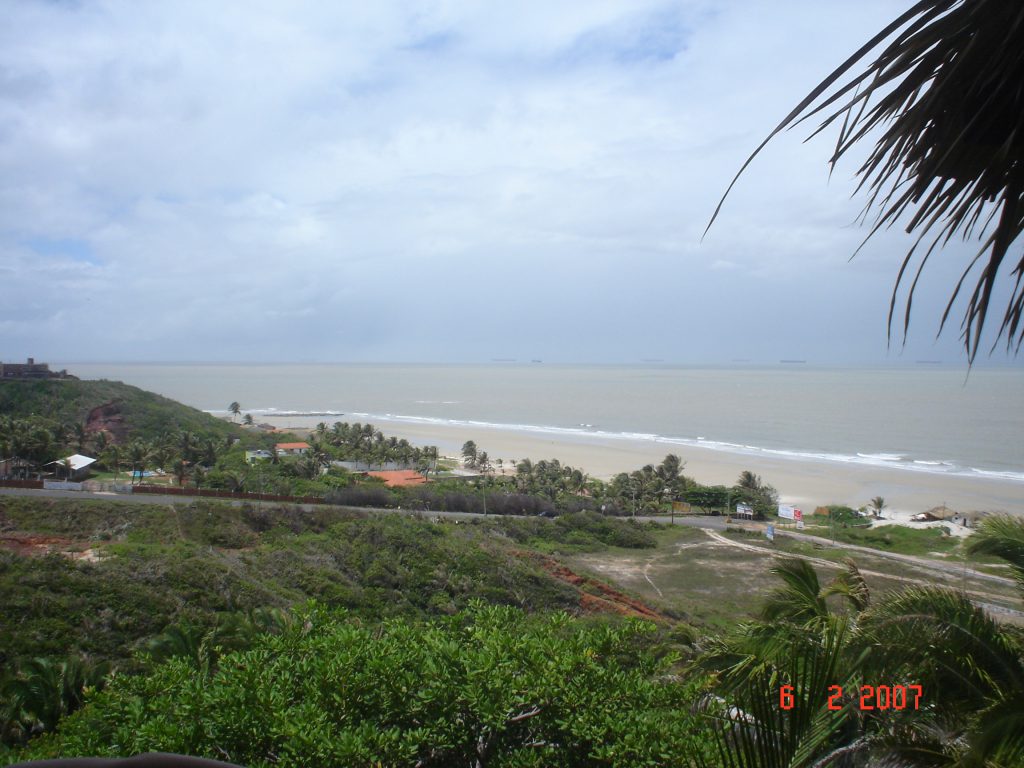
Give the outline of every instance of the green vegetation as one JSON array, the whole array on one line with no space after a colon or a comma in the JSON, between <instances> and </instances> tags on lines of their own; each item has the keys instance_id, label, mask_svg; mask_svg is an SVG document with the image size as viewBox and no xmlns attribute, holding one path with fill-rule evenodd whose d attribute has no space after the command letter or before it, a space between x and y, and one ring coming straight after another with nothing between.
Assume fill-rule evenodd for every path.
<instances>
[{"instance_id":1,"label":"green vegetation","mask_svg":"<svg viewBox=\"0 0 1024 768\"><path fill-rule=\"evenodd\" d=\"M875 527L837 525L834 531L836 541L868 547L884 551L910 555L927 555L931 553L953 553L958 549L959 540L940 528L915 529L899 525L887 525ZM828 526L815 529L809 529L805 532L827 537L832 536L832 530Z\"/></svg>"},{"instance_id":2,"label":"green vegetation","mask_svg":"<svg viewBox=\"0 0 1024 768\"><path fill-rule=\"evenodd\" d=\"M1024 761L1024 646L1020 632L1000 625L960 592L933 587L912 587L876 598L852 562L826 587L806 560L790 559L772 569L784 585L766 601L758 617L730 635L716 640L699 667L716 676L717 705L711 710L725 726L714 733L730 766L861 765L899 764L921 766L957 765L1020 766ZM1014 567L1024 566L1024 521L1000 517L983 525L974 549L1009 556ZM899 686L908 695L897 707L891 694Z\"/></svg>"},{"instance_id":3,"label":"green vegetation","mask_svg":"<svg viewBox=\"0 0 1024 768\"><path fill-rule=\"evenodd\" d=\"M239 429L206 413L153 393L115 381L40 380L36 381L0 381L0 413L10 420L36 420L54 425L66 425L71 434L63 437L74 436L74 425L84 426L86 418L92 409L108 403L116 403L128 434L135 439L154 441L171 432L187 431L224 440L229 437L239 437L244 433Z\"/></svg>"},{"instance_id":4,"label":"green vegetation","mask_svg":"<svg viewBox=\"0 0 1024 768\"><path fill-rule=\"evenodd\" d=\"M280 634L259 635L248 650L225 653L213 668L198 666L185 657L171 660L140 677L120 677L85 710L65 722L57 736L35 742L29 754L36 757L76 754L122 755L154 750L203 755L251 766L389 765L626 766L685 764L710 757L710 742L697 726L698 716L689 712L690 689L664 676L670 659L657 660L646 648L652 627L639 621L612 626L579 623L562 614L531 618L518 610L476 604L455 618L424 623L397 620L373 628L319 608L306 608Z\"/></svg>"},{"instance_id":5,"label":"green vegetation","mask_svg":"<svg viewBox=\"0 0 1024 768\"><path fill-rule=\"evenodd\" d=\"M74 560L67 556L23 557L0 548L0 594L4 595L0 634L3 659L78 654L120 662L128 660L141 641L179 619L211 627L218 612L289 606L313 598L375 621L387 616L455 612L475 598L537 610L575 607L575 591L548 576L512 550L518 545L547 540L596 546L602 536L619 541L645 536L629 523L611 521L552 524L547 521L502 520L499 524L437 524L412 517L367 514L324 507L307 512L296 508L236 507L204 502L175 507L109 502L46 501L1 497L0 528L7 537L47 537L59 552L92 550L98 560Z\"/></svg>"},{"instance_id":6,"label":"green vegetation","mask_svg":"<svg viewBox=\"0 0 1024 768\"><path fill-rule=\"evenodd\" d=\"M30 532L56 550L48 556L0 555L0 648L4 649L0 704L9 760L76 754L123 755L145 750L168 750L230 759L249 765L421 764L766 766L832 764L843 754L851 767L880 764L898 753L913 765L945 765L978 757L977 765L1010 766L1022 757L1018 703L1024 695L1024 660L1019 632L996 623L960 593L928 586L875 595L852 563L824 586L806 560L782 561L772 569L785 585L761 603L754 622L707 631L688 621L670 629L618 618L574 617L587 594L546 572L530 552L557 552L575 562L603 563L632 557L636 578L665 590L664 600L680 608L704 588L692 575L672 581L663 569L669 562L685 565L706 534L692 530L666 530L587 513L544 519L499 518L456 523L317 507L311 511L207 504L174 507L1 498L0 529L6 542L25 541ZM1007 559L1024 574L1024 523L996 518L985 523L971 550ZM926 696L918 710L862 712L857 708L859 685L920 683ZM843 685L840 710L827 709L828 685ZM792 685L796 709L779 710L781 685ZM757 585L761 572L739 563L724 580L744 574ZM65 553L87 549L96 560L74 560ZM727 563L743 551L719 546ZM733 589L757 594L742 582Z\"/></svg>"},{"instance_id":7,"label":"green vegetation","mask_svg":"<svg viewBox=\"0 0 1024 768\"><path fill-rule=\"evenodd\" d=\"M35 384L64 388L77 382L16 382L27 386L0 425L0 439L29 453L90 445L116 478L122 468L169 467L173 484L325 497L331 502L428 511L429 517L372 514L344 508L208 503L170 505L0 497L0 762L73 754L122 755L153 749L200 754L256 765L538 765L865 766L900 758L914 765L1016 766L1023 757L1024 665L1020 632L997 624L963 592L905 586L887 562L863 574L850 562L824 587L806 559L783 560L771 568L785 586L764 600L764 565L785 550L832 569L836 555L804 540L742 548L700 532L618 520L613 515L663 512L674 497L715 512L742 500L767 517L778 501L773 487L746 471L732 488L703 486L684 476L677 456L601 483L556 460L518 463L514 475L496 474L486 452L467 442L463 459L480 474L471 478L445 477L435 449L418 448L363 424L318 425L303 456L279 456L272 446L282 435L268 435L145 398L121 410L129 442L58 420L87 408L86 400L33 393ZM832 507L836 540L915 555L956 550L958 542L940 530L869 528L852 508ZM930 697L920 710L861 712L852 693L830 710L823 689L919 683ZM969 544L970 552L1007 561L1024 584L1024 524L994 517ZM336 460L415 468L435 482L393 490L337 467ZM659 606L656 611L594 578L608 569L615 579ZM440 510L487 512L491 517L455 521L435 515ZM1004 587L987 584L983 600L1005 601ZM167 406L161 429L140 413ZM625 615L655 616L665 627L626 619ZM783 684L797 707L778 707ZM754 621L735 627L737 615L757 610ZM267 450L268 458L251 462L246 450Z\"/></svg>"}]
</instances>

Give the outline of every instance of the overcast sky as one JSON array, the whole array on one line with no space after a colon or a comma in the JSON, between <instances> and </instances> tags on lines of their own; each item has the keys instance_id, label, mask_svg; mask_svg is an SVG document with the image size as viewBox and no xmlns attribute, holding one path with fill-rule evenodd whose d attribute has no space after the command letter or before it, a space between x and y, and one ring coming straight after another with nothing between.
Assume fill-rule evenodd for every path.
<instances>
[{"instance_id":1,"label":"overcast sky","mask_svg":"<svg viewBox=\"0 0 1024 768\"><path fill-rule=\"evenodd\" d=\"M835 134L804 144L805 130L781 137L747 170L703 243L700 236L726 185L752 149L821 78L910 3L891 0L587 0L576 2L59 2L4 0L0 29L0 359L250 361L477 361L511 358L574 362L629 362L653 358L690 364L801 358L816 362L963 361L956 325L935 343L938 318L967 250L950 247L921 280L907 351L886 349L886 311L899 260L911 242L903 232L886 233L848 262L866 231L853 224L864 201L853 197L855 163L849 160L829 180L826 162Z\"/></svg>"}]
</instances>

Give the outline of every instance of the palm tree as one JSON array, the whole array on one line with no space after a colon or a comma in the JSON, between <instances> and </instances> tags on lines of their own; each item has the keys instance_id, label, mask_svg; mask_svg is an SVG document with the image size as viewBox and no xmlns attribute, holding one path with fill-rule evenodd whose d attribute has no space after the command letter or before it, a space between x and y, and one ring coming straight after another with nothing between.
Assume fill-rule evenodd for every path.
<instances>
[{"instance_id":1,"label":"palm tree","mask_svg":"<svg viewBox=\"0 0 1024 768\"><path fill-rule=\"evenodd\" d=\"M243 422L246 426L251 426L255 423L253 417L250 413L246 413L244 417Z\"/></svg>"},{"instance_id":2,"label":"palm tree","mask_svg":"<svg viewBox=\"0 0 1024 768\"><path fill-rule=\"evenodd\" d=\"M737 481L737 486L749 490L756 491L760 489L762 484L761 477L750 471L744 469L741 473Z\"/></svg>"},{"instance_id":3,"label":"palm tree","mask_svg":"<svg viewBox=\"0 0 1024 768\"><path fill-rule=\"evenodd\" d=\"M985 554L997 556L1007 561L1024 595L1024 523L1021 519L998 514L983 520L976 533L968 542L968 551L972 554Z\"/></svg>"},{"instance_id":4,"label":"palm tree","mask_svg":"<svg viewBox=\"0 0 1024 768\"><path fill-rule=\"evenodd\" d=\"M140 440L136 440L128 445L128 460L132 470L132 484L134 485L137 478L140 482L148 462L152 459L154 452L151 446Z\"/></svg>"},{"instance_id":5,"label":"palm tree","mask_svg":"<svg viewBox=\"0 0 1024 768\"><path fill-rule=\"evenodd\" d=\"M77 422L72 427L75 448L77 453L82 453L85 449L85 445L89 438L89 436L84 424Z\"/></svg>"},{"instance_id":6,"label":"palm tree","mask_svg":"<svg viewBox=\"0 0 1024 768\"><path fill-rule=\"evenodd\" d=\"M153 661L160 662L173 658L182 658L188 660L196 669L208 671L214 659L214 649L210 641L212 637L210 632L189 622L184 622L166 628L164 632L147 643L147 651Z\"/></svg>"},{"instance_id":7,"label":"palm tree","mask_svg":"<svg viewBox=\"0 0 1024 768\"><path fill-rule=\"evenodd\" d=\"M121 464L121 453L118 445L112 444L106 449L102 455L104 465L113 471L116 479L119 475Z\"/></svg>"},{"instance_id":8,"label":"palm tree","mask_svg":"<svg viewBox=\"0 0 1024 768\"><path fill-rule=\"evenodd\" d=\"M52 730L60 720L81 707L88 691L102 688L111 667L105 662L91 663L78 657L72 656L60 661L44 658L30 659L20 664L14 677L7 684L4 692L15 720L26 733Z\"/></svg>"},{"instance_id":9,"label":"palm tree","mask_svg":"<svg viewBox=\"0 0 1024 768\"><path fill-rule=\"evenodd\" d=\"M478 467L481 472L486 475L490 473L492 469L492 465L486 451L482 451L476 455L475 466Z\"/></svg>"},{"instance_id":10,"label":"palm tree","mask_svg":"<svg viewBox=\"0 0 1024 768\"><path fill-rule=\"evenodd\" d=\"M211 467L216 463L218 451L216 441L211 437L207 437L202 440L200 447L201 460L206 466Z\"/></svg>"},{"instance_id":11,"label":"palm tree","mask_svg":"<svg viewBox=\"0 0 1024 768\"><path fill-rule=\"evenodd\" d=\"M189 476L191 463L185 460L180 458L174 461L173 466L173 472L179 486L183 486L185 478Z\"/></svg>"},{"instance_id":12,"label":"palm tree","mask_svg":"<svg viewBox=\"0 0 1024 768\"><path fill-rule=\"evenodd\" d=\"M229 411L233 417L233 421L238 417L241 411L241 405L236 401L232 401L229 406Z\"/></svg>"},{"instance_id":13,"label":"palm tree","mask_svg":"<svg viewBox=\"0 0 1024 768\"><path fill-rule=\"evenodd\" d=\"M869 507L875 517L880 519L882 512L886 505L884 498L880 496L873 497L869 503Z\"/></svg>"},{"instance_id":14,"label":"palm tree","mask_svg":"<svg viewBox=\"0 0 1024 768\"><path fill-rule=\"evenodd\" d=\"M772 570L786 585L771 596L757 620L715 643L699 663L716 676L708 709L718 724L717 736L728 766L828 766L853 765L960 766L1015 766L1024 764L1024 643L1019 632L994 620L964 595L953 590L918 586L874 600L853 564L824 590L807 562L787 560ZM1007 558L1019 579L1024 596L1024 520L999 516L985 521L968 549ZM897 686L906 683L919 684L925 700L920 707L864 713L859 705L860 684ZM828 604L829 595L841 595L849 608L839 613ZM827 709L829 686L840 686L843 692L832 699L838 709ZM783 709L781 685L787 685L792 709Z\"/></svg>"},{"instance_id":15,"label":"palm tree","mask_svg":"<svg viewBox=\"0 0 1024 768\"><path fill-rule=\"evenodd\" d=\"M858 668L849 651L854 621L849 613L833 611L826 599L832 594L843 594L857 610L869 599L857 568L848 563L845 575L823 589L813 568L803 559L785 559L770 571L783 580L783 586L770 596L758 620L741 626L735 634L713 641L708 652L699 661L700 666L714 674L714 698L708 703L726 765L741 768L775 768L829 764L822 760L861 738L852 706L831 710L826 694L832 685L856 691Z\"/></svg>"},{"instance_id":16,"label":"palm tree","mask_svg":"<svg viewBox=\"0 0 1024 768\"><path fill-rule=\"evenodd\" d=\"M469 440L464 443L462 449L463 463L468 468L476 467L477 462L478 450L474 441Z\"/></svg>"},{"instance_id":17,"label":"palm tree","mask_svg":"<svg viewBox=\"0 0 1024 768\"><path fill-rule=\"evenodd\" d=\"M181 459L189 463L195 461L199 453L199 448L198 439L195 434L187 430L181 430L176 437L176 449Z\"/></svg>"},{"instance_id":18,"label":"palm tree","mask_svg":"<svg viewBox=\"0 0 1024 768\"><path fill-rule=\"evenodd\" d=\"M93 448L98 454L102 455L106 450L110 444L109 433L105 430L101 430L94 434L92 441L93 443Z\"/></svg>"},{"instance_id":19,"label":"palm tree","mask_svg":"<svg viewBox=\"0 0 1024 768\"><path fill-rule=\"evenodd\" d=\"M202 467L197 463L189 467L189 473L194 487L198 489L201 488L202 483L205 478L205 473Z\"/></svg>"},{"instance_id":20,"label":"palm tree","mask_svg":"<svg viewBox=\"0 0 1024 768\"><path fill-rule=\"evenodd\" d=\"M970 275L979 264L960 327L969 363L975 359L997 283L1008 281L1008 302L994 342L1005 336L1007 348L1018 352L1024 337L1024 258L1001 270L1013 244L1024 229L1024 121L1024 4L1002 0L920 0L865 44L816 87L766 138L740 169L712 217L709 229L733 185L757 154L777 133L811 119L822 120L815 134L832 125L841 125L831 165L864 140L875 145L857 172L868 195L863 217L875 214L867 238L909 216L905 230L919 235L901 263L889 308L890 337L899 288L909 282L903 318L904 338L909 326L911 304L919 276L932 254L954 237L977 240L983 244L962 272L941 318L940 333ZM859 73L854 69L869 61Z\"/></svg>"}]
</instances>

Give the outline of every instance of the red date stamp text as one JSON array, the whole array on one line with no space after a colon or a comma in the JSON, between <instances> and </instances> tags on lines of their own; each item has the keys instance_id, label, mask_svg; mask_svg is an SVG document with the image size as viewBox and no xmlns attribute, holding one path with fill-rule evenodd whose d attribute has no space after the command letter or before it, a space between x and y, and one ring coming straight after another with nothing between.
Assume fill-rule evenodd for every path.
<instances>
[{"instance_id":1,"label":"red date stamp text","mask_svg":"<svg viewBox=\"0 0 1024 768\"><path fill-rule=\"evenodd\" d=\"M907 709L918 710L923 691L922 686L915 684L907 685L897 684L895 685L861 685L856 700L858 709L862 711L870 711L903 710ZM844 689L838 685L830 685L827 692L827 703L828 709L837 711L843 709ZM791 710L797 704L793 685L782 685L779 694L779 707L784 710Z\"/></svg>"}]
</instances>

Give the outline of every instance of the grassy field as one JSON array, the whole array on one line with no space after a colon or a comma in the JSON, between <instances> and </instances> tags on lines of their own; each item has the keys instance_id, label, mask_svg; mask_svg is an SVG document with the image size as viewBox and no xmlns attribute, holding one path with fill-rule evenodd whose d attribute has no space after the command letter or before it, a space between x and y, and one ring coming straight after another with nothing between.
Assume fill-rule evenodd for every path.
<instances>
[{"instance_id":1,"label":"grassy field","mask_svg":"<svg viewBox=\"0 0 1024 768\"><path fill-rule=\"evenodd\" d=\"M869 547L883 551L912 555L927 556L935 553L950 554L958 551L960 540L956 537L948 535L938 528L916 529L898 525L886 525L871 528L863 527L838 527L834 530L835 541ZM828 526L808 526L803 533L832 539L833 531Z\"/></svg>"},{"instance_id":2,"label":"grassy field","mask_svg":"<svg viewBox=\"0 0 1024 768\"><path fill-rule=\"evenodd\" d=\"M729 627L753 613L778 583L769 571L776 557L786 555L808 558L815 565L822 583L827 583L841 568L845 559L852 558L862 572L872 592L879 594L913 585L940 585L967 590L978 601L990 606L1021 609L1019 594L1012 584L980 579L961 572L949 573L887 558L881 552L877 555L793 539L782 535L769 544L761 532L732 530L720 535L723 542L696 528L666 529L657 535L658 547L642 550L611 549L603 552L569 555L565 559L570 566L618 583L670 614L693 624L711 629Z\"/></svg>"}]
</instances>

